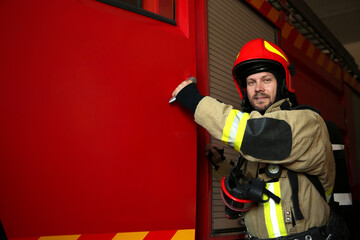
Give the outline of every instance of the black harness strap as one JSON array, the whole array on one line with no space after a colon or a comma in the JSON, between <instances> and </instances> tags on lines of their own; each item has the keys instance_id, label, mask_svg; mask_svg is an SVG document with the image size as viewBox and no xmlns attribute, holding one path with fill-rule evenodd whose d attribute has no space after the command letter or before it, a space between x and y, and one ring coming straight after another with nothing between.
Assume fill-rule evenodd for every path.
<instances>
[{"instance_id":1,"label":"black harness strap","mask_svg":"<svg viewBox=\"0 0 360 240\"><path fill-rule=\"evenodd\" d=\"M298 178L297 173L294 172L290 170L288 170L288 177L290 184L290 185L292 192L292 199L294 210L295 218L296 220L300 220L304 219L299 206L298 191Z\"/></svg>"},{"instance_id":2,"label":"black harness strap","mask_svg":"<svg viewBox=\"0 0 360 240\"><path fill-rule=\"evenodd\" d=\"M298 189L298 174L290 170L288 170L288 176L292 192L292 198L294 209L295 218L296 220L300 220L304 218L302 214L299 206ZM318 177L316 176L311 175L307 174L304 174L308 179L314 186L322 197L326 201L325 191ZM292 110L307 110L305 109L311 110L319 114L321 113L315 108L311 106L307 105L298 105L291 109Z\"/></svg>"},{"instance_id":3,"label":"black harness strap","mask_svg":"<svg viewBox=\"0 0 360 240\"><path fill-rule=\"evenodd\" d=\"M280 203L281 199L282 198L280 198L267 189L265 187L264 192L268 197L273 199L277 204ZM264 201L264 202L268 202L266 201L268 200Z\"/></svg>"},{"instance_id":4,"label":"black harness strap","mask_svg":"<svg viewBox=\"0 0 360 240\"><path fill-rule=\"evenodd\" d=\"M301 220L304 218L302 214L299 206L298 191L298 174L290 170L288 170L288 176L292 193L292 198L294 209L295 219L297 220ZM313 185L326 202L326 198L324 189L318 177L316 176L311 175L307 174L304 174Z\"/></svg>"},{"instance_id":5,"label":"black harness strap","mask_svg":"<svg viewBox=\"0 0 360 240\"><path fill-rule=\"evenodd\" d=\"M326 202L326 197L324 188L321 183L318 177L313 175L305 174L304 174L308 179L315 187L319 193L323 198Z\"/></svg>"}]
</instances>

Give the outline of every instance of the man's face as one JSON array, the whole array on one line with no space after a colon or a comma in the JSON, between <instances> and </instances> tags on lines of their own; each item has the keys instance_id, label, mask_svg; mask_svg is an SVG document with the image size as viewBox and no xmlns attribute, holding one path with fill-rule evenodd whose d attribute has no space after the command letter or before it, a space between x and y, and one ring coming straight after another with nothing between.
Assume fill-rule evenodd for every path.
<instances>
[{"instance_id":1,"label":"man's face","mask_svg":"<svg viewBox=\"0 0 360 240\"><path fill-rule=\"evenodd\" d=\"M261 72L255 74L249 75L246 80L246 85L247 93L250 103L254 108L256 110L260 112L264 112L270 106L275 102L277 89L277 82L275 77L272 73L268 72Z\"/></svg>"}]
</instances>

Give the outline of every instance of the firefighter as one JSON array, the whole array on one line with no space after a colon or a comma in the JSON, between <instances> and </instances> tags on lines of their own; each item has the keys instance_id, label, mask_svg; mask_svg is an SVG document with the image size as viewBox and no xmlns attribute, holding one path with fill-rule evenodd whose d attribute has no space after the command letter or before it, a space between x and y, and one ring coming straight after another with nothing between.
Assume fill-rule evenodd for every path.
<instances>
[{"instance_id":1,"label":"firefighter","mask_svg":"<svg viewBox=\"0 0 360 240\"><path fill-rule=\"evenodd\" d=\"M298 105L294 91L290 86L290 79L295 70L285 54L277 45L262 39L255 39L244 45L236 58L232 72L233 78L242 100L241 111L208 96L202 96L191 79L183 81L174 91L172 95L184 106L194 113L195 122L207 129L212 136L222 141L239 152L241 157L233 169L223 157L217 159L217 171L221 172L223 176L221 187L222 198L227 207L231 212L241 213L244 217L249 239L342 239L345 232L342 221L335 217L327 203L331 195L335 177L335 165L332 149L325 122L316 110L309 106Z\"/></svg>"}]
</instances>

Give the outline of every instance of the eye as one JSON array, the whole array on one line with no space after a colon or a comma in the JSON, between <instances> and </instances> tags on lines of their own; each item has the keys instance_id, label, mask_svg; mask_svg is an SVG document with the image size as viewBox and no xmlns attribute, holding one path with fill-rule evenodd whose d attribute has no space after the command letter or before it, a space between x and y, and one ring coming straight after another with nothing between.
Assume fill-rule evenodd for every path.
<instances>
[{"instance_id":1,"label":"eye","mask_svg":"<svg viewBox=\"0 0 360 240\"><path fill-rule=\"evenodd\" d=\"M251 86L255 84L255 82L253 81L248 81L247 84L249 86Z\"/></svg>"},{"instance_id":2,"label":"eye","mask_svg":"<svg viewBox=\"0 0 360 240\"><path fill-rule=\"evenodd\" d=\"M267 78L263 81L266 83L270 83L271 81L271 79L269 78Z\"/></svg>"}]
</instances>

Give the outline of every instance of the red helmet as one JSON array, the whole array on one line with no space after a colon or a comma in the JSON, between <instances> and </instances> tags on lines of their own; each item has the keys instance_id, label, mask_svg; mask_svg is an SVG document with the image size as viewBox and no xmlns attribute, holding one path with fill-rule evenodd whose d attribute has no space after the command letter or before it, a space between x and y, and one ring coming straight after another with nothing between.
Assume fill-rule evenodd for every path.
<instances>
[{"instance_id":1,"label":"red helmet","mask_svg":"<svg viewBox=\"0 0 360 240\"><path fill-rule=\"evenodd\" d=\"M290 88L291 75L294 75L295 69L288 59L284 52L275 44L264 40L259 38L260 39L255 39L245 44L239 53L235 61L234 66L232 72L233 78L242 99L244 94L246 91L246 79L249 75L260 72L265 72L275 70L281 73L285 77L287 90L294 93L294 90Z\"/></svg>"}]
</instances>

